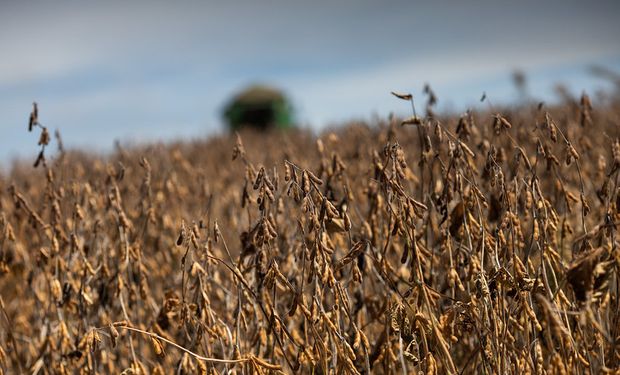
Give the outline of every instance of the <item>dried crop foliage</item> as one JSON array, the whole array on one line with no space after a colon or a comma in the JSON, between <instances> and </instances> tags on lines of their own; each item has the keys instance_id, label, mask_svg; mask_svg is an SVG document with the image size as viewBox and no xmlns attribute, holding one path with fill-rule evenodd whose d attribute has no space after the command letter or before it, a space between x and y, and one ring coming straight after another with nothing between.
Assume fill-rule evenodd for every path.
<instances>
[{"instance_id":1,"label":"dried crop foliage","mask_svg":"<svg viewBox=\"0 0 620 375\"><path fill-rule=\"evenodd\" d=\"M41 130L41 151L34 165L17 165L0 180L0 373L169 373L439 374L614 373L620 366L620 332L618 227L620 219L620 103L617 97L591 101L587 96L555 107L529 106L501 110L491 106L459 116L437 116L433 111L436 95L427 87L428 101L425 117L416 114L410 94L395 94L394 107L412 105L412 118L353 124L317 137L303 131L263 134L248 132L204 141L119 149L107 158L63 149L46 159L44 147L50 143L49 131L38 122L45 115L35 107L28 127Z\"/></svg>"}]
</instances>

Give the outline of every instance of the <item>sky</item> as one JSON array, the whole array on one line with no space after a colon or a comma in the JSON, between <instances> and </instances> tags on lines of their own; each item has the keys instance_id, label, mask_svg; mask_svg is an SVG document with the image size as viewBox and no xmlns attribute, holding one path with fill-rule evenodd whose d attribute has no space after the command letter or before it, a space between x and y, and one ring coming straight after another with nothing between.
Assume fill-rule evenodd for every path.
<instances>
[{"instance_id":1,"label":"sky","mask_svg":"<svg viewBox=\"0 0 620 375\"><path fill-rule=\"evenodd\" d=\"M0 165L5 165L15 158L36 158L38 134L27 132L27 120L33 101L38 102L40 122L53 131L59 129L66 147L104 152L112 149L114 142L140 143L204 137L225 131L221 118L222 108L231 96L250 83L269 83L281 88L292 98L299 124L318 130L350 120L405 113L409 108L389 94L392 90L412 93L422 103L422 87L429 82L439 98L439 109L458 111L477 105L483 90L494 103L510 103L519 98L510 75L517 69L526 73L529 94L536 99L553 101L555 84L563 83L575 94L612 88L610 83L590 73L590 67L595 64L620 72L620 1L361 1L136 1L0 1Z\"/></svg>"}]
</instances>

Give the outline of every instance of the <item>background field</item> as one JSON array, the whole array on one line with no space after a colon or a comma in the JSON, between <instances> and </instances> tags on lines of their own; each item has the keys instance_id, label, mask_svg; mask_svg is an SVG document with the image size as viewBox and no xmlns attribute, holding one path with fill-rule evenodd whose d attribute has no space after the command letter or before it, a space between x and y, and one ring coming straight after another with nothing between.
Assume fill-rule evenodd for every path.
<instances>
[{"instance_id":1,"label":"background field","mask_svg":"<svg viewBox=\"0 0 620 375\"><path fill-rule=\"evenodd\" d=\"M53 158L49 153L59 143L36 122L45 123L45 113L33 113L33 132L42 134L43 157L17 165L0 180L0 370L5 373L225 373L458 373L601 373L618 371L620 334L618 222L620 218L620 102L618 96L569 98L556 107L530 104L510 109L495 108L485 100L479 109L454 118L432 114L432 95L416 100L420 117L350 124L317 137L303 130L264 134L248 131L201 141L118 149L104 158L84 152L59 150ZM393 106L411 106L405 94Z\"/></svg>"}]
</instances>

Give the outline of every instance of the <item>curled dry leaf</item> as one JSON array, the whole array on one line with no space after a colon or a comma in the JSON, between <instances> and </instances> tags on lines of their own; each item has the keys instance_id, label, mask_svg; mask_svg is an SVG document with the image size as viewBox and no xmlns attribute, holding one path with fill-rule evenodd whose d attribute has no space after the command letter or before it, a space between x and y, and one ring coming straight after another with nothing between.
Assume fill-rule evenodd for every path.
<instances>
[{"instance_id":1,"label":"curled dry leaf","mask_svg":"<svg viewBox=\"0 0 620 375\"><path fill-rule=\"evenodd\" d=\"M606 252L603 248L598 248L584 255L572 263L567 270L566 275L567 279L571 286L575 294L578 301L585 302L593 290L595 278L595 270L600 261L600 257Z\"/></svg>"}]
</instances>

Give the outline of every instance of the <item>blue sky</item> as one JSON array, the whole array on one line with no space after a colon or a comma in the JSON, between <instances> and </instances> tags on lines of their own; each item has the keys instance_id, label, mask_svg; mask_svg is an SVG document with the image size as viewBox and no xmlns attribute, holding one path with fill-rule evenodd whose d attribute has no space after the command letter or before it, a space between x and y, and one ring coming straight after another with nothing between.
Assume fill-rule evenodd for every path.
<instances>
[{"instance_id":1,"label":"blue sky","mask_svg":"<svg viewBox=\"0 0 620 375\"><path fill-rule=\"evenodd\" d=\"M553 84L563 82L575 93L610 88L609 83L589 73L588 67L596 63L620 72L620 1L451 1L429 2L397 1L350 1L328 2L266 1L194 2L136 1L74 2L58 1L0 1L0 163L6 164L15 156L35 158L37 135L27 132L27 118L33 100L39 102L41 123L52 129L59 129L67 146L107 151L117 138L129 143L206 136L223 130L219 114L228 97L247 84L257 82L272 83L284 89L293 99L300 123L318 129L350 119L363 119L408 110L388 94L392 90L413 92L419 96L424 83L429 82L438 94L441 108L459 111L475 104L484 90L494 103L514 100L517 96L510 77L515 68L526 72L530 92L538 99L553 100Z\"/></svg>"}]
</instances>

